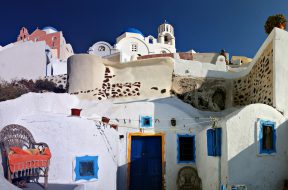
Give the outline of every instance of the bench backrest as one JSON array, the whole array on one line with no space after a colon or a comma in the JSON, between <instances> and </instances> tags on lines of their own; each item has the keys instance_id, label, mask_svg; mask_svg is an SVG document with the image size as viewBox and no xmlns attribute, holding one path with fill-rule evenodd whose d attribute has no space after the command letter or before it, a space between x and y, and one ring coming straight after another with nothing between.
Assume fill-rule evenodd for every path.
<instances>
[{"instance_id":1,"label":"bench backrest","mask_svg":"<svg viewBox=\"0 0 288 190\"><path fill-rule=\"evenodd\" d=\"M0 142L5 148L8 152L10 146L16 146L22 148L24 147L29 148L34 148L35 141L30 131L24 127L20 125L14 124L10 124L12 125L5 126L0 132Z\"/></svg>"}]
</instances>

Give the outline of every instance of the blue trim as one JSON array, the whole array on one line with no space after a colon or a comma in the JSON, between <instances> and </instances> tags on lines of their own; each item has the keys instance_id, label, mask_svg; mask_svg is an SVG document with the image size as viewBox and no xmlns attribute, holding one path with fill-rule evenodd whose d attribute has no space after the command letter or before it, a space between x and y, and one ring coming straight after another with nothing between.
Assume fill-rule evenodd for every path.
<instances>
[{"instance_id":1,"label":"blue trim","mask_svg":"<svg viewBox=\"0 0 288 190\"><path fill-rule=\"evenodd\" d=\"M222 140L222 128L215 128L215 156L219 156L220 158L221 154Z\"/></svg>"},{"instance_id":2,"label":"blue trim","mask_svg":"<svg viewBox=\"0 0 288 190\"><path fill-rule=\"evenodd\" d=\"M186 163L184 164L195 163L196 161L196 137L195 135L187 134L177 134L177 163ZM193 159L189 161L181 161L180 158L180 143L179 138L181 138L182 137L192 137L193 143Z\"/></svg>"},{"instance_id":3,"label":"blue trim","mask_svg":"<svg viewBox=\"0 0 288 190\"><path fill-rule=\"evenodd\" d=\"M222 137L222 128L212 128L207 130L207 150L208 156L221 156Z\"/></svg>"},{"instance_id":4,"label":"blue trim","mask_svg":"<svg viewBox=\"0 0 288 190\"><path fill-rule=\"evenodd\" d=\"M98 162L98 156L85 156L81 157L76 157L76 165L74 170L76 175L75 180L75 181L80 180L85 180L98 179L98 169L99 171ZM80 173L80 162L93 162L93 167L94 175L90 176L81 176Z\"/></svg>"},{"instance_id":5,"label":"blue trim","mask_svg":"<svg viewBox=\"0 0 288 190\"><path fill-rule=\"evenodd\" d=\"M276 153L276 137L277 139L276 131L275 127L276 123L272 121L260 119L259 124L260 122L260 124L259 128L260 126L259 138L260 148L259 153L262 154L269 154ZM264 149L263 146L263 130L264 126L268 126L272 127L273 135L273 142L272 149Z\"/></svg>"},{"instance_id":6,"label":"blue trim","mask_svg":"<svg viewBox=\"0 0 288 190\"><path fill-rule=\"evenodd\" d=\"M215 143L214 145L215 141L215 130L213 129L208 129L206 133L207 139L207 150L208 156L215 156Z\"/></svg>"},{"instance_id":7,"label":"blue trim","mask_svg":"<svg viewBox=\"0 0 288 190\"><path fill-rule=\"evenodd\" d=\"M143 128L150 128L154 125L151 124L153 123L152 118L151 116L141 116L140 121L140 127ZM149 120L149 124L148 124L144 121Z\"/></svg>"}]
</instances>

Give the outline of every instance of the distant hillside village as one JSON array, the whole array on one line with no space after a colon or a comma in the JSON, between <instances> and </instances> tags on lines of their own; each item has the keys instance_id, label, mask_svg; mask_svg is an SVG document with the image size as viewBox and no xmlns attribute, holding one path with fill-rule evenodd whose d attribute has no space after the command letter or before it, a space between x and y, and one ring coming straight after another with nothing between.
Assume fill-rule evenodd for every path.
<instances>
[{"instance_id":1,"label":"distant hillside village","mask_svg":"<svg viewBox=\"0 0 288 190\"><path fill-rule=\"evenodd\" d=\"M0 142L1 146L0 189L15 189L27 187L34 189L35 181L40 183L44 189L56 189L93 190L97 189L108 190L264 190L288 189L288 100L288 85L283 81L288 81L287 61L288 33L282 29L274 28L252 59L242 56L231 56L223 50L217 50L213 53L195 51L177 52L177 43L173 26L166 22L158 26L158 37L146 36L138 29L128 28L117 38L114 45L102 40L87 48L87 53L74 54L71 44L67 43L62 32L52 27L38 28L30 34L24 26L20 31L17 41L0 48L0 77L2 81L0 92L6 98L0 99Z\"/></svg>"}]
</instances>

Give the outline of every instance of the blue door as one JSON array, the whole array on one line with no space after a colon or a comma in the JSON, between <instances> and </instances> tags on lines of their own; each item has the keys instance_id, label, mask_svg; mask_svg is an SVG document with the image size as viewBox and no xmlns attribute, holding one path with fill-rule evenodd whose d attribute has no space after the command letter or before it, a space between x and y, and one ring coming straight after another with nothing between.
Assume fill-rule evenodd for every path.
<instances>
[{"instance_id":1,"label":"blue door","mask_svg":"<svg viewBox=\"0 0 288 190\"><path fill-rule=\"evenodd\" d=\"M131 149L131 154L130 177L130 190L162 190L162 140L160 136L132 136Z\"/></svg>"}]
</instances>

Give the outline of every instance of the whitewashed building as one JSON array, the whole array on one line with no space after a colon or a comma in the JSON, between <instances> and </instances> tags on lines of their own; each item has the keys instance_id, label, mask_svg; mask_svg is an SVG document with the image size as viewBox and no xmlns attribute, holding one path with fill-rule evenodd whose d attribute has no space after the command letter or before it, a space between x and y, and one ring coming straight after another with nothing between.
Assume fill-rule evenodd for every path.
<instances>
[{"instance_id":1,"label":"whitewashed building","mask_svg":"<svg viewBox=\"0 0 288 190\"><path fill-rule=\"evenodd\" d=\"M174 29L172 25L166 22L158 27L158 37L156 38L151 35L145 37L143 33L139 30L135 28L128 28L121 33L117 38L115 44L110 44L107 42L102 41L96 42L93 46L89 48L88 53L91 54L97 55L104 58L121 60L119 62L126 62L136 60L138 56L153 54L158 54L175 53L176 51Z\"/></svg>"},{"instance_id":2,"label":"whitewashed building","mask_svg":"<svg viewBox=\"0 0 288 190\"><path fill-rule=\"evenodd\" d=\"M211 56L201 55L188 62L175 58L149 58L130 62L125 64L112 62L99 56L83 54L71 56L68 60L69 94L56 94L50 93L38 94L30 93L14 100L0 102L0 129L13 123L25 126L34 136L37 141L43 141L49 144L52 154L49 176L49 183L74 184L76 190L92 190L96 189L123 190L145 189L156 190L162 189L173 190L191 189L204 190L276 190L283 189L285 181L288 177L288 145L288 124L288 86L282 82L288 80L287 60L288 32L275 28L262 45L252 61L245 70L241 68L230 71L214 68L225 65L225 57L214 54L217 64L198 61L211 59ZM88 162L91 157L96 158L93 162L93 175L86 173L79 175L80 166L77 160ZM82 109L80 117L70 116L70 108ZM2 176L0 184L7 185ZM197 69L193 70L194 64Z\"/></svg>"}]
</instances>

